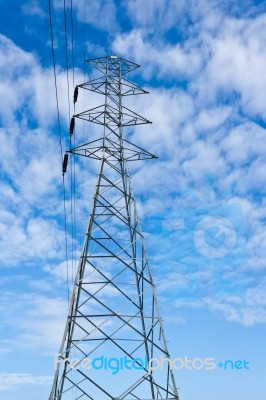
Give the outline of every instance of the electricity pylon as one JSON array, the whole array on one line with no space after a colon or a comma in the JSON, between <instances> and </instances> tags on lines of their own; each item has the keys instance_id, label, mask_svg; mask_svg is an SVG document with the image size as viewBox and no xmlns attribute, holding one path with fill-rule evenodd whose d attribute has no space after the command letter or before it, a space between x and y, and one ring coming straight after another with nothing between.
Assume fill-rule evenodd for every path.
<instances>
[{"instance_id":1,"label":"electricity pylon","mask_svg":"<svg viewBox=\"0 0 266 400\"><path fill-rule=\"evenodd\" d=\"M84 242L70 303L69 313L61 346L56 362L56 372L49 400L88 399L94 400L121 399L178 399L178 394L170 363L170 357L157 302L155 289L145 248L143 236L126 165L130 161L157 158L150 153L126 140L123 135L124 127L150 123L149 121L122 105L122 101L125 96L148 93L123 77L140 66L136 64L115 56L86 60L90 64L102 73L101 77L77 86L74 93L74 102L77 102L78 90L81 88L104 95L104 104L73 116L70 126L70 133L73 133L76 118L95 123L103 126L103 137L68 150L71 153L99 160L100 167ZM158 360L164 360L163 365L159 366ZM64 172L66 168L66 159L63 168Z\"/></svg>"}]
</instances>

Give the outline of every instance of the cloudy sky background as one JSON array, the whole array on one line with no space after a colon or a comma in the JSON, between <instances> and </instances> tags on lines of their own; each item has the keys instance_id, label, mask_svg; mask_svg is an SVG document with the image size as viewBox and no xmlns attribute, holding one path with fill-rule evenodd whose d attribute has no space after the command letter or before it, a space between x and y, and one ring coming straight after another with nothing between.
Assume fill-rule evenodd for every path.
<instances>
[{"instance_id":1,"label":"cloudy sky background","mask_svg":"<svg viewBox=\"0 0 266 400\"><path fill-rule=\"evenodd\" d=\"M96 73L86 68L84 79L84 50L87 58L116 54L141 64L141 68L127 77L148 90L151 94L127 99L127 106L154 123L125 132L132 141L160 157L157 161L140 162L130 166L134 190L137 199L172 356L215 357L217 361L245 359L250 362L250 370L228 371L184 371L175 373L181 400L200 399L264 399L266 312L266 235L265 230L266 208L265 196L266 160L266 2L246 0L242 1L101 0L93 1L73 0L75 85L90 79ZM0 172L0 262L1 268L0 389L3 400L47 400L53 371L53 358L59 347L67 310L67 285L61 156L58 133L49 25L48 5L38 0L21 2L0 0L1 26L0 33ZM70 282L79 253L97 172L97 163L76 160L75 169L76 190L75 213L77 236L72 241L70 185L75 171L73 159L66 176L67 234ZM69 147L68 130L69 119L65 48L63 1L53 0L52 6L63 153ZM66 1L69 63L70 99L73 93L71 41L70 1ZM76 141L82 142L82 130L87 136L102 132L89 124L80 126ZM102 100L81 94L78 107L100 105ZM217 229L208 226L209 220L216 221ZM206 229L204 238L199 239L200 229Z\"/></svg>"}]
</instances>

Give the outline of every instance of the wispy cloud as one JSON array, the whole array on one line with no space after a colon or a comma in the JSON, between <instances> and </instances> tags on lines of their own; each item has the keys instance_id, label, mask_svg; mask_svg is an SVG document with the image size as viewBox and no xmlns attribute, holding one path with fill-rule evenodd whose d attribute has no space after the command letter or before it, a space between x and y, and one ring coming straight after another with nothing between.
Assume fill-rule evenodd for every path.
<instances>
[{"instance_id":1,"label":"wispy cloud","mask_svg":"<svg viewBox=\"0 0 266 400\"><path fill-rule=\"evenodd\" d=\"M47 15L43 8L42 8L39 0L35 0L33 1L29 1L22 5L22 12L30 16L43 18L47 16Z\"/></svg>"},{"instance_id":2,"label":"wispy cloud","mask_svg":"<svg viewBox=\"0 0 266 400\"><path fill-rule=\"evenodd\" d=\"M14 373L0 373L0 391L5 391L15 387L18 387L22 385L47 385L52 383L52 377L50 376L35 376L30 374Z\"/></svg>"},{"instance_id":3,"label":"wispy cloud","mask_svg":"<svg viewBox=\"0 0 266 400\"><path fill-rule=\"evenodd\" d=\"M28 294L20 292L19 298L15 292L2 292L1 313L1 319L9 329L12 329L12 333L2 339L2 343L6 345L12 352L19 351L28 351L50 355L55 353L59 347L63 333L64 325L67 312L67 301L62 298L47 296L32 292Z\"/></svg>"}]
</instances>

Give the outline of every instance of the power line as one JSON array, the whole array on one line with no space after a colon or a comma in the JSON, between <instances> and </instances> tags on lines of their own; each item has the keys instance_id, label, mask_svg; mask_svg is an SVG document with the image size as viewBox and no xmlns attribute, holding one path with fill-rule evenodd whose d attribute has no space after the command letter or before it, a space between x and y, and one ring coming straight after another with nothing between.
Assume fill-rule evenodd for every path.
<instances>
[{"instance_id":1,"label":"power line","mask_svg":"<svg viewBox=\"0 0 266 400\"><path fill-rule=\"evenodd\" d=\"M72 41L71 39L72 47L72 58L73 76L73 90L74 92L75 84L75 65L74 48L74 28L73 11L73 0L71 0L71 35Z\"/></svg>"},{"instance_id":2,"label":"power line","mask_svg":"<svg viewBox=\"0 0 266 400\"><path fill-rule=\"evenodd\" d=\"M73 241L74 239L72 254L76 254L76 172L75 157L73 154L73 182L71 178L71 190L73 193ZM71 0L70 2L70 6L71 28L71 39L72 61L72 77L73 91L74 93L75 85L75 67L74 46L74 30L73 9L73 0ZM74 261L72 264L72 280L74 280L74 273L73 269ZM75 146L75 134L74 136L74 148ZM75 113L75 102L74 104L74 115ZM72 168L72 164L71 162L71 166ZM72 186L73 183L73 188Z\"/></svg>"},{"instance_id":3,"label":"power line","mask_svg":"<svg viewBox=\"0 0 266 400\"><path fill-rule=\"evenodd\" d=\"M57 116L58 130L60 147L61 161L63 165L63 157L62 138L59 107L58 92L57 80L56 71L55 55L54 44L54 39L53 28L52 17L51 4L51 0L48 0L49 17L50 29L51 42L52 52L53 72L54 76L54 81L56 101L57 112ZM67 266L67 288L68 304L69 302L69 288L68 265L68 249L67 232L67 228L66 205L65 186L64 173L62 176L63 189L64 201L64 219L65 241L65 254Z\"/></svg>"},{"instance_id":4,"label":"power line","mask_svg":"<svg viewBox=\"0 0 266 400\"><path fill-rule=\"evenodd\" d=\"M48 1L49 14L50 28L51 41L52 51L53 71L54 75L54 80L56 99L57 112L58 128L59 138L60 144L61 160L63 163L63 158L62 139L61 130L60 117L59 108L58 95L57 80L56 73L55 60L54 41L53 31L52 22L51 3L51 1L49 0Z\"/></svg>"},{"instance_id":5,"label":"power line","mask_svg":"<svg viewBox=\"0 0 266 400\"><path fill-rule=\"evenodd\" d=\"M69 76L68 69L69 71L68 53L68 41L67 30L67 26L66 7L66 1L64 0L64 27L65 45L65 49L66 67L67 84L68 92L68 105L69 123L70 121L70 98L69 81Z\"/></svg>"},{"instance_id":6,"label":"power line","mask_svg":"<svg viewBox=\"0 0 266 400\"><path fill-rule=\"evenodd\" d=\"M87 5L86 0L84 0L83 8L84 12L84 16L83 21L84 21L83 40L83 78L85 82L86 64L86 51L87 31L87 26L86 22L87 18ZM82 156L81 158L81 189L82 187L81 193L83 193L84 189L84 161ZM80 214L81 222L84 218L83 211L84 207L83 202L83 197L81 194L81 205L80 203L81 210ZM85 122L83 119L82 123L82 127L83 143L85 142ZM83 109L85 109L85 91L83 91Z\"/></svg>"},{"instance_id":7,"label":"power line","mask_svg":"<svg viewBox=\"0 0 266 400\"><path fill-rule=\"evenodd\" d=\"M69 67L68 46L68 42L67 23L66 2L66 0L64 0L63 4L64 14L64 30L65 46L65 50L66 72L67 83L68 101L68 110L69 124L71 119L70 102L70 94L69 73ZM70 166L71 164L70 170L71 168L71 181L70 185L71 195L70 201L71 205L70 207L71 221L71 255L72 285L73 283L73 276L74 276L73 272L74 266L73 267L74 261L74 227L73 229L75 215L74 217L73 214L73 200L72 179L72 161L71 159ZM71 134L70 136L70 148L71 146ZM69 271L67 271L67 275L69 275Z\"/></svg>"}]
</instances>

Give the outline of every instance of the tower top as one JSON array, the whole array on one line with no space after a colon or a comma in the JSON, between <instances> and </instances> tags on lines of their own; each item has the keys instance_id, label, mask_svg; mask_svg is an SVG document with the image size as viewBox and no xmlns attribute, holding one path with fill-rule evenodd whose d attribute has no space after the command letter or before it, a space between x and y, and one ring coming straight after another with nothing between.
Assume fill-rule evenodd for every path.
<instances>
[{"instance_id":1,"label":"tower top","mask_svg":"<svg viewBox=\"0 0 266 400\"><path fill-rule=\"evenodd\" d=\"M95 58L86 60L87 63L104 73L105 73L107 69L119 72L122 76L140 67L140 65L122 58L115 55L110 55L110 56Z\"/></svg>"}]
</instances>

